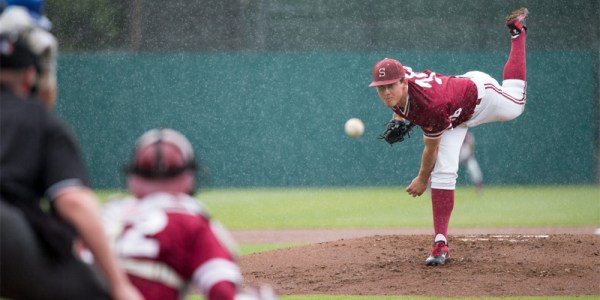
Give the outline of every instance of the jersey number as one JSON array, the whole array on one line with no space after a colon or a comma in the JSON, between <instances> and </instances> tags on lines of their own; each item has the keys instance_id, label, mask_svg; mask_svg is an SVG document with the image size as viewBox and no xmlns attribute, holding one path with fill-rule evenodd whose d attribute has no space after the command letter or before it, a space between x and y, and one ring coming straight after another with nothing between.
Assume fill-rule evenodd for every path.
<instances>
[{"instance_id":1,"label":"jersey number","mask_svg":"<svg viewBox=\"0 0 600 300\"><path fill-rule=\"evenodd\" d=\"M435 82L438 84L442 84L442 80L441 79L436 77L436 73L432 71L429 75L425 73L413 72L411 68L407 67L408 71L409 71L406 75L407 78L418 78L414 80L416 84L424 88L430 88L432 87L431 82Z\"/></svg>"},{"instance_id":2,"label":"jersey number","mask_svg":"<svg viewBox=\"0 0 600 300\"><path fill-rule=\"evenodd\" d=\"M149 237L162 231L167 225L167 215L162 211L157 210L150 213L136 215L129 219L131 227L127 229L117 242L117 250L121 256L129 257L133 256L154 258L158 256L160 248L159 242L155 239Z\"/></svg>"},{"instance_id":3,"label":"jersey number","mask_svg":"<svg viewBox=\"0 0 600 300\"><path fill-rule=\"evenodd\" d=\"M454 121L460 116L462 112L462 108L458 108L453 114L453 115L450 116L450 120L453 121Z\"/></svg>"}]
</instances>

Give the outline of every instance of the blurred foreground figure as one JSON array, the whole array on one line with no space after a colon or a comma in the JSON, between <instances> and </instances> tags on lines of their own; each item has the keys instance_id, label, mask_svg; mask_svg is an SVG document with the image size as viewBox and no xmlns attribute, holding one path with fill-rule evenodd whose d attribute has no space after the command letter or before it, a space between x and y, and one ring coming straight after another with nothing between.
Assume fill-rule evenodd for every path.
<instances>
[{"instance_id":1,"label":"blurred foreground figure","mask_svg":"<svg viewBox=\"0 0 600 300\"><path fill-rule=\"evenodd\" d=\"M505 20L511 36L511 50L504 68L502 85L488 74L477 71L472 71L456 76L447 76L428 70L421 72L415 72L409 67L403 66L398 60L386 58L376 63L372 70L373 80L369 86L376 87L379 97L384 104L393 111L393 119L389 122L383 138L390 143L401 141L416 124L422 129L424 136L424 149L422 153L419 173L406 188L406 192L413 197L421 196L430 185L435 238L431 254L426 260L426 265L431 266L443 265L449 254L447 235L450 218L454 205L454 194L459 164L459 152L468 129L485 123L510 121L520 116L524 109L526 98L526 43L527 29L524 24L528 14L528 8L522 8L510 14Z\"/></svg>"},{"instance_id":2,"label":"blurred foreground figure","mask_svg":"<svg viewBox=\"0 0 600 300\"><path fill-rule=\"evenodd\" d=\"M33 21L25 8L18 6L6 7L0 16L0 188L0 296L13 299L141 299L139 292L130 284L111 251L102 225L99 205L95 196L89 187L86 171L73 135L69 128L43 105L36 92L40 90L40 81L46 72L45 65L49 59L55 62L57 48L55 38ZM75 238L81 239L96 257L101 273L83 263L73 252L73 242Z\"/></svg>"},{"instance_id":3,"label":"blurred foreground figure","mask_svg":"<svg viewBox=\"0 0 600 300\"><path fill-rule=\"evenodd\" d=\"M38 76L32 90L32 94L41 100L48 108L52 109L55 104L57 96L56 63L57 63L58 45L56 40L53 35L48 32L51 27L51 23L42 13L44 2L43 0L6 0L5 3L7 12L2 23L2 30L6 32L18 30L28 27L29 43L38 60L36 66L38 70ZM24 18L23 13L29 14L29 18Z\"/></svg>"},{"instance_id":4,"label":"blurred foreground figure","mask_svg":"<svg viewBox=\"0 0 600 300\"><path fill-rule=\"evenodd\" d=\"M471 132L467 132L464 140L460 150L459 159L461 165L465 166L468 174L471 181L475 186L476 191L480 194L483 190L483 175L480 167L474 153L475 151L475 138Z\"/></svg>"},{"instance_id":5,"label":"blurred foreground figure","mask_svg":"<svg viewBox=\"0 0 600 300\"><path fill-rule=\"evenodd\" d=\"M278 298L268 286L241 292L242 275L235 259L236 245L228 232L216 221L210 218L206 210L196 198L192 197L195 190L196 162L191 144L181 133L171 129L155 129L147 132L138 139L131 162L127 169L127 181L129 190L134 197L109 201L105 206L104 220L109 234L114 238L116 250L131 281L142 293L146 299L167 300L183 299L191 286L199 291L209 300L224 299L270 300Z\"/></svg>"}]
</instances>

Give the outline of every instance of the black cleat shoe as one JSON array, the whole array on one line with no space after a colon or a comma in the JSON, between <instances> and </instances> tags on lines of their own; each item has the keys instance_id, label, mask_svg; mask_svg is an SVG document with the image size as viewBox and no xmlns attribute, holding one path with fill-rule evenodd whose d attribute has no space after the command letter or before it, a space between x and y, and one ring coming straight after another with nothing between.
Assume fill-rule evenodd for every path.
<instances>
[{"instance_id":1,"label":"black cleat shoe","mask_svg":"<svg viewBox=\"0 0 600 300\"><path fill-rule=\"evenodd\" d=\"M520 8L509 15L505 18L506 24L510 31L511 35L513 38L519 35L524 30L528 30L525 24L525 20L528 16L528 8Z\"/></svg>"}]
</instances>

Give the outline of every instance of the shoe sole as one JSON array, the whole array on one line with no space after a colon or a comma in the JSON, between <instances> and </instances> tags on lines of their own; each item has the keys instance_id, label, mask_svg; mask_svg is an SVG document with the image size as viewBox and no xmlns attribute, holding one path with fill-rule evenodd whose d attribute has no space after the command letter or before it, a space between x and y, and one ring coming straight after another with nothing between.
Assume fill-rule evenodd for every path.
<instances>
[{"instance_id":1,"label":"shoe sole","mask_svg":"<svg viewBox=\"0 0 600 300\"><path fill-rule=\"evenodd\" d=\"M527 18L528 14L528 9L526 8L522 8L516 11L515 11L505 18L506 23L509 24L516 22L523 19Z\"/></svg>"},{"instance_id":2,"label":"shoe sole","mask_svg":"<svg viewBox=\"0 0 600 300\"><path fill-rule=\"evenodd\" d=\"M426 265L429 266L435 266L444 265L447 259L448 258L439 257L435 257L430 260L429 257L426 261Z\"/></svg>"}]
</instances>

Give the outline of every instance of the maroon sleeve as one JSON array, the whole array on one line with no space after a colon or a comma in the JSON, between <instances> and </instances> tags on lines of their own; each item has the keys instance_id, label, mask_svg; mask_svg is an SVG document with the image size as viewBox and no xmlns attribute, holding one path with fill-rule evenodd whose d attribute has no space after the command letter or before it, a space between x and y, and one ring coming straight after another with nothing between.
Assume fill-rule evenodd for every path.
<instances>
[{"instance_id":1,"label":"maroon sleeve","mask_svg":"<svg viewBox=\"0 0 600 300\"><path fill-rule=\"evenodd\" d=\"M222 259L233 262L233 259L230 253L221 243L213 231L210 225L210 220L203 217L194 216L199 221L193 226L197 227L191 233L188 239L189 242L187 252L189 256L185 265L186 269L184 274L191 277L196 270L208 261L215 259Z\"/></svg>"}]
</instances>

